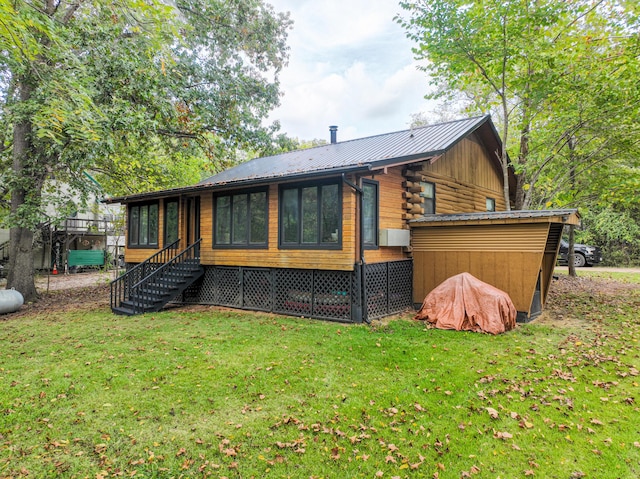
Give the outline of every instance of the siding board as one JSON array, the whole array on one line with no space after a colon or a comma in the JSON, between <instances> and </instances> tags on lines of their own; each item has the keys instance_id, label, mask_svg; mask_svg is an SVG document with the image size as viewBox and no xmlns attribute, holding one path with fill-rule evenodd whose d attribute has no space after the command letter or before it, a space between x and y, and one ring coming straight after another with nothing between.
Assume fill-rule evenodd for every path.
<instances>
[{"instance_id":1,"label":"siding board","mask_svg":"<svg viewBox=\"0 0 640 479\"><path fill-rule=\"evenodd\" d=\"M202 235L206 240L201 250L201 261L203 265L261 267L307 269L319 269L353 271L355 262L355 238L356 232L354 227L355 203L356 199L352 189L343 184L342 189L343 204L342 213L343 217L342 230L342 249L338 250L294 249L279 249L278 244L278 184L274 184L269 187L268 230L268 249L238 249L232 248L218 249L212 248L213 220L212 194L203 195L201 202L202 218Z\"/></svg>"},{"instance_id":2,"label":"siding board","mask_svg":"<svg viewBox=\"0 0 640 479\"><path fill-rule=\"evenodd\" d=\"M376 175L366 176L362 178L373 179L379 183L379 229L401 229L407 226L401 215L406 212L401 206L404 201L403 194L407 190L401 185L405 179L402 173L402 167L394 167L388 169L386 173L376 172ZM402 247L378 247L380 248L369 250L365 250L365 260L367 264L400 260L406 259L408 255L404 251Z\"/></svg>"},{"instance_id":3,"label":"siding board","mask_svg":"<svg viewBox=\"0 0 640 479\"><path fill-rule=\"evenodd\" d=\"M463 272L468 272L479 279L504 291L509 294L517 310L529 314L538 276L543 267L545 271L552 265L542 263L546 247L549 224L540 223L536 224L483 225L442 227L415 227L412 232L412 241L414 260L417 266L414 271L414 303L421 303L426 295L442 282L450 277Z\"/></svg>"}]
</instances>

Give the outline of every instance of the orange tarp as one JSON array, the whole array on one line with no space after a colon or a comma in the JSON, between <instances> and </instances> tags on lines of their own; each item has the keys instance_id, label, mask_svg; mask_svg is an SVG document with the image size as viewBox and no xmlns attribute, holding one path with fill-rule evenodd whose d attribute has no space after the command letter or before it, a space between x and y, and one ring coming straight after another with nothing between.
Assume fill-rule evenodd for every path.
<instances>
[{"instance_id":1,"label":"orange tarp","mask_svg":"<svg viewBox=\"0 0 640 479\"><path fill-rule=\"evenodd\" d=\"M415 319L428 321L440 329L447 329L464 330L494 334L499 334L514 328L517 312L508 294L490 285L479 280L468 273L461 273L444 281L427 295Z\"/></svg>"}]
</instances>

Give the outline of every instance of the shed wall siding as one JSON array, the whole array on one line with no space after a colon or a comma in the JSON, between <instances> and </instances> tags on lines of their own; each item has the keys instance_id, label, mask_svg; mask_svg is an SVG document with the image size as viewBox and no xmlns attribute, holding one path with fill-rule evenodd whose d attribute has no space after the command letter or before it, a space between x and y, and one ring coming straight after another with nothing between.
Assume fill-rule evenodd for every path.
<instances>
[{"instance_id":1,"label":"shed wall siding","mask_svg":"<svg viewBox=\"0 0 640 479\"><path fill-rule=\"evenodd\" d=\"M508 293L518 311L529 313L544 255L549 224L524 224L518 225L471 226L467 227L413 228L412 239L414 255L414 303L421 303L427 294L442 282L450 277L463 272L468 272L479 279Z\"/></svg>"}]
</instances>

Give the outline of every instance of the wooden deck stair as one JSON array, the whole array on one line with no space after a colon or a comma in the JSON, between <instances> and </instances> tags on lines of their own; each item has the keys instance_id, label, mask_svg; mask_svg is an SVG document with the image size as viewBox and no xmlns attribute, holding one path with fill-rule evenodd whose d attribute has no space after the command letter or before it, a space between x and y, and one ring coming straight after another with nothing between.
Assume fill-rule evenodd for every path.
<instances>
[{"instance_id":1,"label":"wooden deck stair","mask_svg":"<svg viewBox=\"0 0 640 479\"><path fill-rule=\"evenodd\" d=\"M144 262L137 265L125 274L111 283L111 308L114 314L123 315L133 315L159 311L183 292L204 274L204 268L200 265L199 248L200 240L174 256L170 253L175 250L177 242L164 249Z\"/></svg>"}]
</instances>

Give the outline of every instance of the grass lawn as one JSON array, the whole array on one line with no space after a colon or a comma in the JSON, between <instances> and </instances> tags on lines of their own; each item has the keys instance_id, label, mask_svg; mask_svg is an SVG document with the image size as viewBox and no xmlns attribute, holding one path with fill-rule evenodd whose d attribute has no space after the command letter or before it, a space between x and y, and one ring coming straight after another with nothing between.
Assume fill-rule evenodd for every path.
<instances>
[{"instance_id":1,"label":"grass lawn","mask_svg":"<svg viewBox=\"0 0 640 479\"><path fill-rule=\"evenodd\" d=\"M640 350L640 275L631 275L620 289L606 287L612 280L584 279L592 286L555 294L544 317L501 336L435 330L405 317L372 325L352 325L203 308L179 309L136 317L117 317L103 309L37 311L20 317L0 316L0 478L111 478L202 478L380 478L640 478Z\"/></svg>"}]
</instances>

